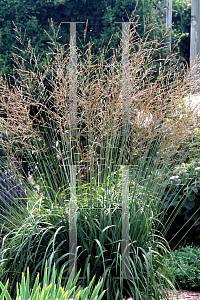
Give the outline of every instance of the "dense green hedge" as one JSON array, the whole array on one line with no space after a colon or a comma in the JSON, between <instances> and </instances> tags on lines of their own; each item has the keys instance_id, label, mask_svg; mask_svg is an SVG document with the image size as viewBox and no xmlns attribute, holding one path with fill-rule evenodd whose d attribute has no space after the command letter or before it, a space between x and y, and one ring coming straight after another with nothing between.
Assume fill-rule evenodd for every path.
<instances>
[{"instance_id":1,"label":"dense green hedge","mask_svg":"<svg viewBox=\"0 0 200 300\"><path fill-rule=\"evenodd\" d=\"M161 38L161 21L164 15L160 12L152 20L156 7L151 0L143 0L138 2L135 0L130 1L116 0L99 0L97 3L96 0L78 0L74 1L64 0L39 0L35 1L31 0L18 0L12 1L12 6L9 0L0 0L0 62L2 74L13 74L17 75L13 68L11 51L18 52L11 46L19 47L19 43L15 38L16 35L13 22L22 29L23 34L26 28L26 35L25 40L30 37L33 48L37 46L39 55L44 51L48 53L48 44L49 38L44 32L45 29L52 37L50 26L50 20L52 17L56 30L62 21L75 21L88 22L86 38L84 43L84 36L85 24L77 24L77 46L83 51L82 44L86 45L90 41L94 42L93 54L99 57L100 51L104 46L116 49L120 42L122 25L113 22L128 21L127 13L130 18L136 6L134 15L136 24L140 25L137 30L142 39L147 35L144 31L148 21L158 25L156 30L150 35L150 39L154 39L154 33ZM189 35L190 13L190 8L185 0L173 0L173 37L172 43L175 44L181 32L185 35L178 49L181 53L184 59L188 60ZM59 41L62 45L69 43L69 24L62 24L59 33L60 38ZM111 44L108 46L111 35L113 35ZM106 58L110 57L113 53L110 51ZM27 49L27 43L25 43L23 48ZM161 3L164 1L156 1Z\"/></svg>"},{"instance_id":2,"label":"dense green hedge","mask_svg":"<svg viewBox=\"0 0 200 300\"><path fill-rule=\"evenodd\" d=\"M186 60L189 65L190 51L190 38L191 18L191 5L190 1L186 0L173 0L173 24L174 22L173 29L173 37L172 35L174 46L178 40L181 35L182 37L180 43L177 45L176 50L179 51L182 58L182 60Z\"/></svg>"}]
</instances>

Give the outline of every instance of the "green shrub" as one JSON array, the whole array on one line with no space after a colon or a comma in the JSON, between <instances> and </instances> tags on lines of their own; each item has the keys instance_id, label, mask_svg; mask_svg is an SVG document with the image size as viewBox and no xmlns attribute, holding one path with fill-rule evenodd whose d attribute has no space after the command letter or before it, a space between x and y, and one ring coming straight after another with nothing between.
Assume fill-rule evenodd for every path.
<instances>
[{"instance_id":1,"label":"green shrub","mask_svg":"<svg viewBox=\"0 0 200 300\"><path fill-rule=\"evenodd\" d=\"M200 161L193 161L189 163L182 163L181 165L177 165L174 169L167 174L167 178L163 185L166 189L165 191L166 199L165 204L164 202L164 207L180 207L179 213L183 218L185 222L190 221L196 226L196 230L200 230L200 226L198 225L198 221L200 217L200 178Z\"/></svg>"},{"instance_id":2,"label":"green shrub","mask_svg":"<svg viewBox=\"0 0 200 300\"><path fill-rule=\"evenodd\" d=\"M181 289L196 289L200 290L200 248L196 247L188 246L184 247L183 247L178 250L173 251L164 259L164 263L168 265L171 272L175 277L175 282L176 288Z\"/></svg>"}]
</instances>

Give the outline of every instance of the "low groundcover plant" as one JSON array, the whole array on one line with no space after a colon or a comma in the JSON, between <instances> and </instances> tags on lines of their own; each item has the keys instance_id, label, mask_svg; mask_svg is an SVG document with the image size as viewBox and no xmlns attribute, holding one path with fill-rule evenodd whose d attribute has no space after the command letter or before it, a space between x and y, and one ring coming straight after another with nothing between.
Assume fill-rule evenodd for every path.
<instances>
[{"instance_id":1,"label":"low groundcover plant","mask_svg":"<svg viewBox=\"0 0 200 300\"><path fill-rule=\"evenodd\" d=\"M184 247L181 247L180 249L172 251L171 255L166 257L164 260L166 264L168 264L171 271L174 274L175 278L176 287L180 289L199 290L200 290L200 248L193 246L188 246Z\"/></svg>"}]
</instances>

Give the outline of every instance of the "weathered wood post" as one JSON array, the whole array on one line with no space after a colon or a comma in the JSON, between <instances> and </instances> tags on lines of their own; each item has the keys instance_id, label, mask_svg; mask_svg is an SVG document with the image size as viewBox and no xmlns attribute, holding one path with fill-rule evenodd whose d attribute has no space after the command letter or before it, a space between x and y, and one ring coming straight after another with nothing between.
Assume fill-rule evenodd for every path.
<instances>
[{"instance_id":1,"label":"weathered wood post","mask_svg":"<svg viewBox=\"0 0 200 300\"><path fill-rule=\"evenodd\" d=\"M190 45L190 67L196 69L195 65L199 63L199 58L197 57L200 53L200 4L199 0L192 0L191 13L191 26ZM195 92L198 93L199 93L200 90L198 86L199 75L199 71L200 71L198 68L198 73L195 77L194 81L192 85L195 83Z\"/></svg>"},{"instance_id":2,"label":"weathered wood post","mask_svg":"<svg viewBox=\"0 0 200 300\"><path fill-rule=\"evenodd\" d=\"M76 23L86 23L84 22L60 22L63 23L70 23L70 53L69 76L69 119L70 139L70 143L76 143L71 139L76 137L77 131L77 81L76 74L77 70L76 55ZM75 278L77 274L77 256L76 252L77 246L77 238L76 215L77 206L76 195L76 165L69 165L70 171L70 194L69 217L69 254L70 252L69 259L69 272L71 273L74 266L74 271L73 278Z\"/></svg>"},{"instance_id":3,"label":"weathered wood post","mask_svg":"<svg viewBox=\"0 0 200 300\"><path fill-rule=\"evenodd\" d=\"M172 23L172 0L167 0L166 7L167 5L166 12L166 28L169 29L171 27ZM171 33L170 36L168 38L168 46L170 53L171 51Z\"/></svg>"},{"instance_id":4,"label":"weathered wood post","mask_svg":"<svg viewBox=\"0 0 200 300\"><path fill-rule=\"evenodd\" d=\"M164 16L163 18L159 18L159 20L163 25L164 28L165 26L165 21L166 23L166 27L167 29L171 27L172 23L172 0L166 0L166 10L160 3L154 2L153 3L157 9L156 13L157 15L160 11ZM170 53L171 51L171 34L168 39L168 46Z\"/></svg>"},{"instance_id":5,"label":"weathered wood post","mask_svg":"<svg viewBox=\"0 0 200 300\"><path fill-rule=\"evenodd\" d=\"M130 71L129 62L129 43L130 29L129 22L114 22L117 23L122 23L122 133L123 137L122 140L130 134L130 116L129 112L130 100L130 84L129 69ZM114 279L121 279L121 278L125 279L130 278L130 256L129 233L129 166L123 162L122 169L122 240L121 244L122 266L122 277L114 277Z\"/></svg>"}]
</instances>

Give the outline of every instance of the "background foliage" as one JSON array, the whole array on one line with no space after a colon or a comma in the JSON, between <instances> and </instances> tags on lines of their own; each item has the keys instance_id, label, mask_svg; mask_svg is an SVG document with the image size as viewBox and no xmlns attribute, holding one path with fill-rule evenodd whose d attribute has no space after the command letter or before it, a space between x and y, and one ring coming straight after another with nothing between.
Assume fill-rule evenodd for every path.
<instances>
[{"instance_id":1,"label":"background foliage","mask_svg":"<svg viewBox=\"0 0 200 300\"><path fill-rule=\"evenodd\" d=\"M168 254L164 260L166 265L169 265L170 270L174 273L175 277L176 288L178 289L197 290L199 291L200 287L200 274L199 270L200 264L200 249L197 247L186 246L174 251L172 251L170 257Z\"/></svg>"},{"instance_id":2,"label":"background foliage","mask_svg":"<svg viewBox=\"0 0 200 300\"><path fill-rule=\"evenodd\" d=\"M200 193L199 175L200 165L200 161L193 161L189 163L183 163L177 166L167 174L167 178L163 185L165 188L165 193L166 197L164 207L167 208L168 212L166 216L175 210L176 212L179 207L179 212L175 219L173 223L172 228L177 228L177 233L181 232L181 236L185 235L187 238L193 234L193 242L198 244L199 240L200 221L199 223L200 216L199 207L200 203L199 199ZM193 227L193 232L189 231ZM196 236L196 241L194 240ZM186 234L189 232L189 235Z\"/></svg>"},{"instance_id":3,"label":"background foliage","mask_svg":"<svg viewBox=\"0 0 200 300\"><path fill-rule=\"evenodd\" d=\"M148 0L138 2L135 0L130 1L114 0L100 0L97 2L94 0L80 0L76 1L60 0L53 1L43 0L39 0L35 1L31 0L16 0L12 1L12 6L9 0L0 0L0 62L2 74L17 74L12 63L12 55L13 47L17 47L17 42L15 39L15 35L13 22L24 31L26 30L26 39L29 38L33 47L37 47L37 51L39 55L48 52L48 38L44 31L51 33L49 24L52 17L56 29L64 21L73 21L86 22L88 19L87 32L84 42L84 36L85 24L77 24L77 47L83 49L82 44L86 44L90 41L94 43L93 49L93 53L97 58L99 55L99 50L105 47L116 49L120 42L121 36L122 25L113 22L128 21L128 17L130 18L134 10L135 23L140 24L137 30L141 38L145 38L148 22L155 24L157 26L156 35L161 38L161 32L166 31L163 20L164 14L160 11L155 15L156 6L154 1ZM179 46L176 50L180 51L183 60L189 61L189 48L190 12L191 8L187 1L173 0L173 38L172 43L174 46L182 33L184 36ZM59 42L63 45L69 43L69 24L62 24L59 34L60 34ZM156 1L160 3L165 7L163 1ZM109 43L111 35L113 35L110 45ZM110 57L110 53L106 58Z\"/></svg>"}]
</instances>

